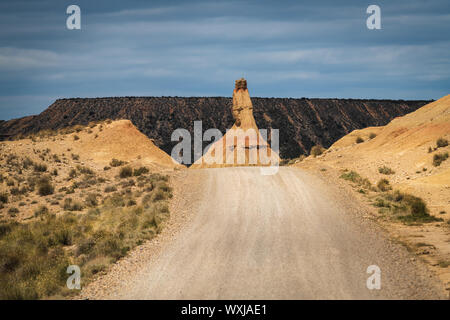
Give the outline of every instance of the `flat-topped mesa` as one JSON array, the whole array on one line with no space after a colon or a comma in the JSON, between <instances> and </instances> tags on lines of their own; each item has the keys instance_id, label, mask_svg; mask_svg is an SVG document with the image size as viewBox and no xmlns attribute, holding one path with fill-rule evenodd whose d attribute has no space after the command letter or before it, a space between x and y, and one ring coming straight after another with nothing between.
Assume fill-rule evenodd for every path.
<instances>
[{"instance_id":1,"label":"flat-topped mesa","mask_svg":"<svg viewBox=\"0 0 450 320\"><path fill-rule=\"evenodd\" d=\"M213 144L204 155L193 164L190 168L215 167L276 165L279 161L279 157L277 153L272 151L265 139L260 134L253 115L253 107L247 87L247 81L242 78L235 81L235 88L233 92L233 100L232 113L235 120L234 124L221 139Z\"/></svg>"}]
</instances>

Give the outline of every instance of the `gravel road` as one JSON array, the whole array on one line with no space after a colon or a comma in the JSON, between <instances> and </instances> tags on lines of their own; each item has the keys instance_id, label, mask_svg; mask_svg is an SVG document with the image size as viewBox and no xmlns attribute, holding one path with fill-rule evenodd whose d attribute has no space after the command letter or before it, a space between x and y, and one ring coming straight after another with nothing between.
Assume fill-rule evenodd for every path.
<instances>
[{"instance_id":1,"label":"gravel road","mask_svg":"<svg viewBox=\"0 0 450 320\"><path fill-rule=\"evenodd\" d=\"M139 270L126 270L126 263L120 271L126 279L114 288L110 288L104 296L89 296L89 298L136 299L426 299L443 297L437 282L420 261L412 257L403 246L389 240L385 233L369 219L365 219L351 200L336 195L333 185L299 169L281 167L277 175L265 176L260 174L259 168L244 167L238 168L187 170L182 182L195 196L195 200L183 199L188 204L191 217L176 233L161 244L161 249L141 263ZM370 290L366 287L367 267L376 264L381 270L381 290ZM195 185L201 180L201 187Z\"/></svg>"}]
</instances>

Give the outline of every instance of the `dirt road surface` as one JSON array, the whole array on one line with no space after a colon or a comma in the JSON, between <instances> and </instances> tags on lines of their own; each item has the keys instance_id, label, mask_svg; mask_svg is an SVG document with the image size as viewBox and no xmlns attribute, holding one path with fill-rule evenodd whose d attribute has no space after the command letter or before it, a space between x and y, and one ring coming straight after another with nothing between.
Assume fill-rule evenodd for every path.
<instances>
[{"instance_id":1,"label":"dirt road surface","mask_svg":"<svg viewBox=\"0 0 450 320\"><path fill-rule=\"evenodd\" d=\"M181 189L175 192L175 200L180 208L171 213L176 218L177 210L188 210L188 219L150 246L157 246L158 250L139 256L139 249L130 259L139 260L139 267L131 267L125 262L112 269L112 274L117 280L114 286L108 286L108 275L87 287L83 296L92 299L408 299L443 298L443 294L436 280L419 260L414 258L403 246L389 240L386 234L370 219L365 219L352 200L341 195L332 185L300 169L281 167L277 175L265 176L260 174L258 167L186 170L178 183ZM367 267L375 264L381 269L381 290L369 290L366 285L368 276Z\"/></svg>"}]
</instances>

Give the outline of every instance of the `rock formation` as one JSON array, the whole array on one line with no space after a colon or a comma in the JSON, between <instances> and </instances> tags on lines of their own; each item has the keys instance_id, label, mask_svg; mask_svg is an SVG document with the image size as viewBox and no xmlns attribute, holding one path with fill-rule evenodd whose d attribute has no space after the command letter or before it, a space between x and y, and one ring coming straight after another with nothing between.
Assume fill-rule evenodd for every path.
<instances>
[{"instance_id":1,"label":"rock formation","mask_svg":"<svg viewBox=\"0 0 450 320\"><path fill-rule=\"evenodd\" d=\"M0 140L36 133L42 130L55 130L75 125L86 125L91 121L129 119L142 132L154 141L157 146L169 154L177 142L170 141L172 132L178 128L186 128L193 137L194 129L194 121L202 120L203 129L216 128L223 133L235 123L232 113L232 99L227 97L110 97L106 98L81 98L59 99L40 114L7 121L0 121ZM355 99L263 98L252 97L253 113L256 122L260 128L279 128L280 150L280 158L294 158L308 153L313 145L319 144L328 147L342 137L356 129L385 125L394 118L409 113L429 103L429 101L381 100ZM210 143L205 142L204 148Z\"/></svg>"},{"instance_id":2,"label":"rock formation","mask_svg":"<svg viewBox=\"0 0 450 320\"><path fill-rule=\"evenodd\" d=\"M245 166L278 165L279 161L279 157L277 153L272 150L265 139L269 133L268 131L265 138L262 137L256 124L253 114L253 107L247 87L247 81L242 78L235 81L235 88L233 92L233 97L232 114L235 122L231 129L227 130L226 134L219 140L213 143L204 155L191 166L193 168L218 167L239 166Z\"/></svg>"}]
</instances>

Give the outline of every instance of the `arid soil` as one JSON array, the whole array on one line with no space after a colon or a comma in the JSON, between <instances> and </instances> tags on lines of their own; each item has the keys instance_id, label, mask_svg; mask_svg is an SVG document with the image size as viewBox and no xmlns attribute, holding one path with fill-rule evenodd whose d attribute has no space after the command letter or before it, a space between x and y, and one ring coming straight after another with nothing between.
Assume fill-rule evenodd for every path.
<instances>
[{"instance_id":1,"label":"arid soil","mask_svg":"<svg viewBox=\"0 0 450 320\"><path fill-rule=\"evenodd\" d=\"M315 157L311 156L294 165L311 171L315 174L341 176L345 170L356 172L375 186L382 179L387 179L393 190L399 190L423 199L429 209L429 213L436 221L426 222L402 223L394 213L382 213L385 208L374 207L380 192L360 190L356 185L353 190L362 201L372 204L368 207L377 216L377 220L396 238L407 246L409 250L417 254L421 260L425 261L433 272L437 274L448 290L450 289L450 160L444 160L437 166L434 160L436 156L450 153L450 146L441 143L438 147L438 140L446 141L450 140L450 96L446 96L403 117L397 118L384 127L371 127L361 130L357 130L337 141L322 155ZM344 180L347 185L352 184Z\"/></svg>"},{"instance_id":2,"label":"arid soil","mask_svg":"<svg viewBox=\"0 0 450 320\"><path fill-rule=\"evenodd\" d=\"M374 222L371 213L361 206L352 193L300 169L281 167L278 174L271 176L261 176L259 168L243 167L237 168L186 170L176 173L172 178L174 189L173 205L168 225L159 236L138 248L114 266L110 272L82 290L80 298L102 299L318 299L445 298L443 287L418 259L399 244L390 240L385 232ZM382 290L368 290L366 286L367 266L376 264L382 269Z\"/></svg>"}]
</instances>

